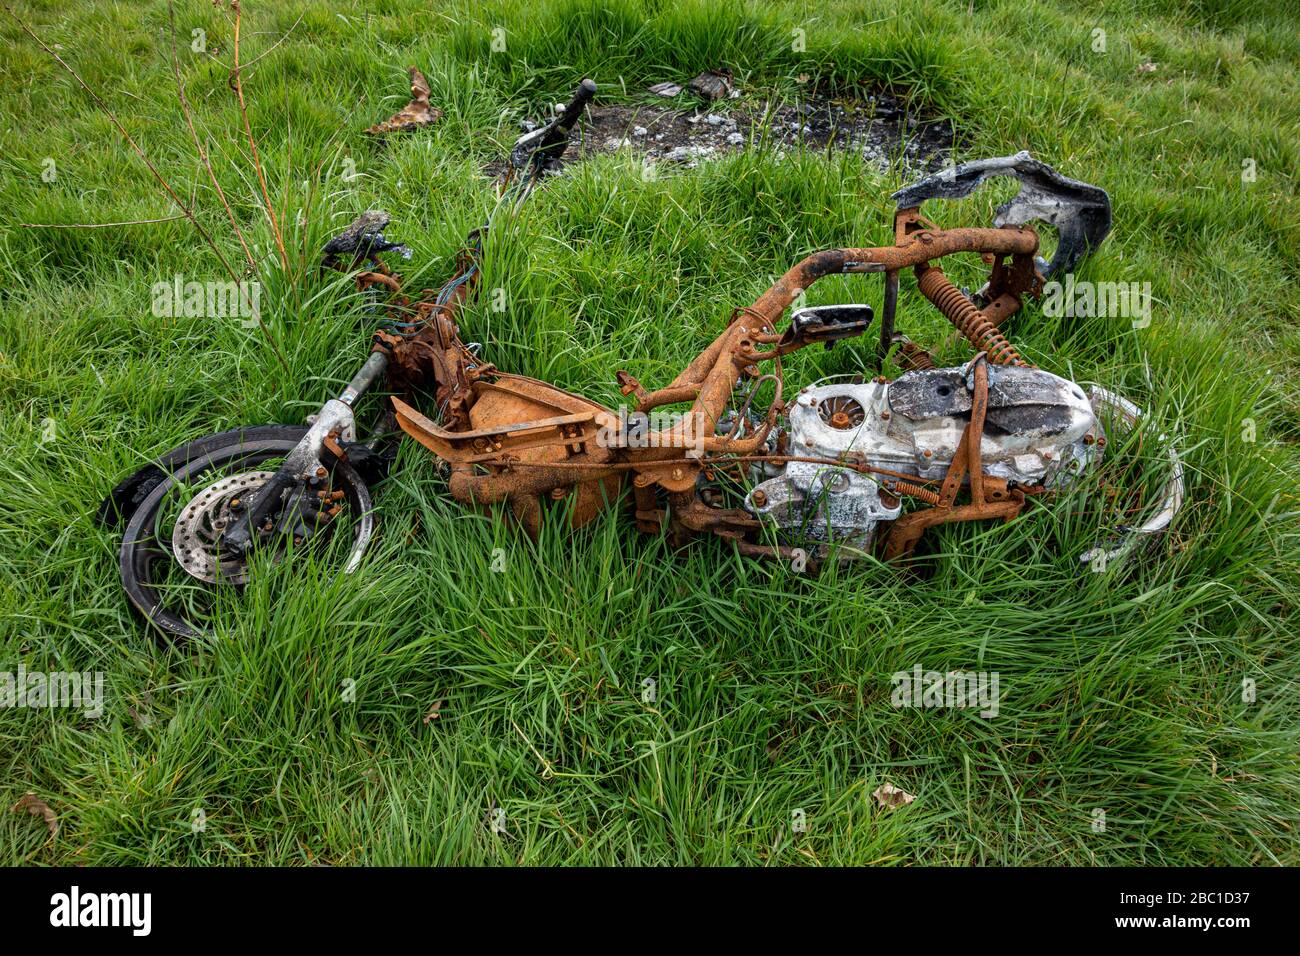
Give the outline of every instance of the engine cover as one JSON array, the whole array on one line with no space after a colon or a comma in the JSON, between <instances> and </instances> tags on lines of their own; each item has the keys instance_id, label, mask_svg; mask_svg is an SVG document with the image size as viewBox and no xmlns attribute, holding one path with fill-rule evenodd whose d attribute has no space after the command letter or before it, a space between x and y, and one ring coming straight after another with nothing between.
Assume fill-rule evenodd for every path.
<instances>
[{"instance_id":1,"label":"engine cover","mask_svg":"<svg viewBox=\"0 0 1300 956\"><path fill-rule=\"evenodd\" d=\"M941 479L947 472L970 417L974 382L962 367L909 372L890 383L880 382L816 384L800 391L788 412L788 455L844 461L851 456L864 464L923 479ZM1102 429L1089 399L1079 385L1048 372L1016 366L989 366L988 406L980 453L985 474L1023 485L1056 486L1083 472L1100 456ZM882 498L879 483L871 475L827 464L791 461L782 469L766 471L745 500L747 510L792 535L823 542L838 541L852 548L869 548L879 521L894 521L901 512L901 503L890 494Z\"/></svg>"}]
</instances>

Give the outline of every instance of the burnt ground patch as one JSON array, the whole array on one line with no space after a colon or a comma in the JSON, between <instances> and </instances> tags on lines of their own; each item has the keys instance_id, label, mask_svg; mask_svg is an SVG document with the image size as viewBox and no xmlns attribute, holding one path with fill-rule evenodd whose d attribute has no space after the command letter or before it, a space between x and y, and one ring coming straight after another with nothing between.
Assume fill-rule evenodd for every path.
<instances>
[{"instance_id":1,"label":"burnt ground patch","mask_svg":"<svg viewBox=\"0 0 1300 956\"><path fill-rule=\"evenodd\" d=\"M688 166L733 152L762 145L780 152L800 149L850 151L860 154L865 163L884 169L896 161L913 170L924 173L944 166L955 144L955 129L947 118L925 118L903 100L885 93L865 99L813 95L797 102L777 104L727 99L714 106L683 107L679 102L597 106L590 108L576 144L575 158L630 149L655 162L677 162Z\"/></svg>"}]
</instances>

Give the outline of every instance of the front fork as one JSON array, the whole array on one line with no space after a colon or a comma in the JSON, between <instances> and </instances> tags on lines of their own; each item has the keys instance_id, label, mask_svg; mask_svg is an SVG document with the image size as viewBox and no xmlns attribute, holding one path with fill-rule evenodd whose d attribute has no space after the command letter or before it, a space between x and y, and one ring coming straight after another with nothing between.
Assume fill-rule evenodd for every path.
<instances>
[{"instance_id":1,"label":"front fork","mask_svg":"<svg viewBox=\"0 0 1300 956\"><path fill-rule=\"evenodd\" d=\"M243 506L221 536L222 549L235 554L243 554L250 550L256 538L287 491L300 488L318 479L325 466L321 456L328 443L353 442L356 436L354 406L359 399L387 369L388 355L383 350L371 351L367 360L339 396L326 402L310 420L309 431L290 452L274 474ZM287 514L280 524L298 525L299 517Z\"/></svg>"}]
</instances>

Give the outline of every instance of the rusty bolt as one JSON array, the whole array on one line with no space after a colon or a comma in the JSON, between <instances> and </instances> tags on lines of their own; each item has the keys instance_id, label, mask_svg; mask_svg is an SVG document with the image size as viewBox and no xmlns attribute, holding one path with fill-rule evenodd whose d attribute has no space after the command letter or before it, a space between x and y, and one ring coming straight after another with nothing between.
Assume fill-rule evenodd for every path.
<instances>
[{"instance_id":1,"label":"rusty bolt","mask_svg":"<svg viewBox=\"0 0 1300 956\"><path fill-rule=\"evenodd\" d=\"M1091 434L1084 435L1082 440L1085 445L1092 445L1096 441L1095 437Z\"/></svg>"},{"instance_id":2,"label":"rusty bolt","mask_svg":"<svg viewBox=\"0 0 1300 956\"><path fill-rule=\"evenodd\" d=\"M755 506L761 508L767 504L767 495L761 490L754 490L751 496L752 501Z\"/></svg>"},{"instance_id":3,"label":"rusty bolt","mask_svg":"<svg viewBox=\"0 0 1300 956\"><path fill-rule=\"evenodd\" d=\"M318 467L316 470L316 477L324 478L327 474L326 468L322 467Z\"/></svg>"},{"instance_id":4,"label":"rusty bolt","mask_svg":"<svg viewBox=\"0 0 1300 956\"><path fill-rule=\"evenodd\" d=\"M891 413L887 410L881 412L881 418L884 420L889 420L891 417Z\"/></svg>"},{"instance_id":5,"label":"rusty bolt","mask_svg":"<svg viewBox=\"0 0 1300 956\"><path fill-rule=\"evenodd\" d=\"M923 457L927 458L932 458L933 454L932 450L928 449L923 451Z\"/></svg>"},{"instance_id":6,"label":"rusty bolt","mask_svg":"<svg viewBox=\"0 0 1300 956\"><path fill-rule=\"evenodd\" d=\"M1099 437L1096 444L1100 447L1105 447L1107 443L1106 437Z\"/></svg>"},{"instance_id":7,"label":"rusty bolt","mask_svg":"<svg viewBox=\"0 0 1300 956\"><path fill-rule=\"evenodd\" d=\"M242 501L237 497L231 499L229 504L230 510L240 510L242 507Z\"/></svg>"}]
</instances>

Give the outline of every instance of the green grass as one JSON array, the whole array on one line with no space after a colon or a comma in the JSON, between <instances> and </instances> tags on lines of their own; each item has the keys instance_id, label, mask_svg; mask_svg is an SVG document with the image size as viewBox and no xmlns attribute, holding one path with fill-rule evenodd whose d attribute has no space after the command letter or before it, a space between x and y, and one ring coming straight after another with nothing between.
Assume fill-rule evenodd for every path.
<instances>
[{"instance_id":1,"label":"green grass","mask_svg":"<svg viewBox=\"0 0 1300 956\"><path fill-rule=\"evenodd\" d=\"M1232 0L1027 3L1023 0L669 4L646 0L496 4L247 2L243 57L251 118L292 256L287 273L277 265L225 67L188 49L195 27L229 59L230 26L208 2L181 0L176 12L186 89L238 218L264 261L264 316L289 368L237 321L153 318L149 286L163 278L222 279L219 262L185 221L102 229L25 229L18 223L116 222L176 215L148 173L71 79L3 14L0 153L0 669L105 671L108 713L98 722L69 711L0 710L0 807L31 789L55 807L62 827L52 842L38 817L0 812L0 862L54 864L239 863L1296 864L1300 803L1296 497L1300 354L1300 42L1295 4ZM1009 325L1012 340L1043 368L1117 388L1147 408L1186 451L1189 502L1176 530L1145 561L1081 575L1074 561L1108 520L1094 496L1063 497L1006 526L955 527L936 534L922 575L864 562L809 579L705 541L677 554L612 513L575 535L550 520L539 542L453 503L431 457L409 442L379 495L380 540L359 574L339 581L304 566L276 568L201 646L162 649L129 610L117 583L116 538L91 520L99 499L122 475L183 440L243 423L299 421L349 377L366 352L367 322L343 281L324 283L311 266L322 240L370 204L389 208L425 285L439 282L492 201L483 168L514 140L518 121L592 74L610 99L642 100L646 84L726 63L751 96L790 96L801 73L828 89L902 91L959 127L962 159L1026 149L1112 194L1116 229L1084 277L1151 283L1157 302L1152 327L1046 318L1032 305ZM471 307L462 326L495 363L617 405L615 368L661 385L776 273L816 248L889 242L889 192L901 184L845 157L751 153L646 180L625 156L574 165L489 245L483 288L507 290L507 311ZM242 256L177 112L165 2L25 2L16 9L110 104L235 263ZM1000 672L1000 714L891 708L890 673L922 667ZM358 131L402 105L405 66L423 68L447 116L434 128L378 148ZM790 383L869 368L872 346L862 341L787 363ZM905 277L899 326L920 342L940 342L948 329ZM985 225L1003 189L928 211L945 225ZM857 276L820 282L811 301L880 301L879 280ZM887 779L918 798L887 814L869 796ZM491 833L492 807L505 810L507 836ZM493 548L506 549L508 572L491 573ZM642 703L642 679L657 681L657 702ZM808 832L792 834L793 809L806 811ZM492 28L505 28L506 52L492 52ZM1106 30L1107 53L1092 52L1094 29ZM978 262L952 270L973 284Z\"/></svg>"}]
</instances>

